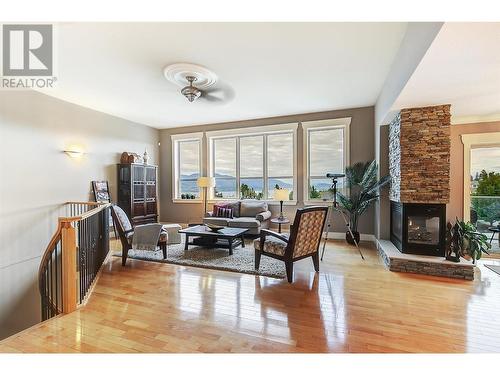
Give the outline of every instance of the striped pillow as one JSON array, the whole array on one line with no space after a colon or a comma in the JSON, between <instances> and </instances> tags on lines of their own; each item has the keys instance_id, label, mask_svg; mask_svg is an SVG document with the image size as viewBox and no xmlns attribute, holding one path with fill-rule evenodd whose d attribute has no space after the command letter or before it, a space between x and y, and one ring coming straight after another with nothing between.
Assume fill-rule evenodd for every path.
<instances>
[{"instance_id":1,"label":"striped pillow","mask_svg":"<svg viewBox=\"0 0 500 375\"><path fill-rule=\"evenodd\" d=\"M215 218L216 217L231 218L232 220L233 216L233 209L226 206L221 206L215 205L213 210Z\"/></svg>"}]
</instances>

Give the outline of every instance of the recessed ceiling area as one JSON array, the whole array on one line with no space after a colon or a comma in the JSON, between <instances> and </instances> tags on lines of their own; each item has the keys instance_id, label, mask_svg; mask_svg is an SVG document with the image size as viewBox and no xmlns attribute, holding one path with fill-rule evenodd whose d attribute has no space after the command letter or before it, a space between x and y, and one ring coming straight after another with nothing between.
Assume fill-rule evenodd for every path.
<instances>
[{"instance_id":1,"label":"recessed ceiling area","mask_svg":"<svg viewBox=\"0 0 500 375\"><path fill-rule=\"evenodd\" d=\"M251 119L374 105L388 73L407 27L407 23L62 23L56 25L56 64L57 87L44 93L89 108L157 128L165 128ZM164 78L163 69L173 63L190 63L202 65L217 75L217 84L229 88L233 94L231 100L222 102L197 101L190 103L180 93L180 88Z\"/></svg>"},{"instance_id":2,"label":"recessed ceiling area","mask_svg":"<svg viewBox=\"0 0 500 375\"><path fill-rule=\"evenodd\" d=\"M452 118L452 124L500 120L500 23L445 23L438 34L417 68L393 105L393 110L404 108L443 104L451 104Z\"/></svg>"}]
</instances>

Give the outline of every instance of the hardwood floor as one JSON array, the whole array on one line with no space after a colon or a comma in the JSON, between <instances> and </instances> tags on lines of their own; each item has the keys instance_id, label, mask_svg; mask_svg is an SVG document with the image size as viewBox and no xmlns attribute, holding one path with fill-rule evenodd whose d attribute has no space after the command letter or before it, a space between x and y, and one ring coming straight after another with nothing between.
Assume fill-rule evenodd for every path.
<instances>
[{"instance_id":1,"label":"hardwood floor","mask_svg":"<svg viewBox=\"0 0 500 375\"><path fill-rule=\"evenodd\" d=\"M294 284L281 280L227 272L133 260L129 259L125 268L117 257L110 258L87 304L76 312L49 320L0 342L0 352L338 352L500 352L500 276L481 265L473 282L389 272L382 265L372 244L363 244L366 261L361 260L355 249L340 241L330 241L324 261L320 265L320 273L315 275L310 258L296 263ZM118 248L119 244L114 242L113 247Z\"/></svg>"}]
</instances>

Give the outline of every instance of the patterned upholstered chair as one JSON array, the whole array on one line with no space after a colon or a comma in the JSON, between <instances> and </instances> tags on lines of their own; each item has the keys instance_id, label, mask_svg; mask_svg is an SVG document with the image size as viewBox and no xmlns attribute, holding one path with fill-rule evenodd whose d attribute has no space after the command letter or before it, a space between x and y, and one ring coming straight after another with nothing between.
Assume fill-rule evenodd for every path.
<instances>
[{"instance_id":1,"label":"patterned upholstered chair","mask_svg":"<svg viewBox=\"0 0 500 375\"><path fill-rule=\"evenodd\" d=\"M261 256L265 255L285 262L288 283L293 281L293 263L298 260L308 257L312 257L315 271L319 272L319 247L328 209L327 207L316 206L300 209L298 209L289 235L285 234L281 234L265 229L261 230L260 238L254 240L255 256L255 270L259 269Z\"/></svg>"},{"instance_id":2,"label":"patterned upholstered chair","mask_svg":"<svg viewBox=\"0 0 500 375\"><path fill-rule=\"evenodd\" d=\"M116 205L112 205L111 208L112 217L116 228L118 232L122 246L122 266L125 266L129 251L132 247L132 243L134 231L134 229L127 215L122 208ZM163 252L164 260L167 256L167 245L168 233L162 230L158 241L158 245Z\"/></svg>"}]
</instances>

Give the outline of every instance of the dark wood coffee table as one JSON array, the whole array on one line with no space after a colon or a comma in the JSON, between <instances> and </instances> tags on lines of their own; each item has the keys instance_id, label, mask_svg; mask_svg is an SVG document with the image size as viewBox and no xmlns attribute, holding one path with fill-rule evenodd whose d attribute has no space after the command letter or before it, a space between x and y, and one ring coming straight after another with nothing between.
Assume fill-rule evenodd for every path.
<instances>
[{"instance_id":1,"label":"dark wood coffee table","mask_svg":"<svg viewBox=\"0 0 500 375\"><path fill-rule=\"evenodd\" d=\"M204 225L197 225L180 230L179 233L183 233L186 237L185 244L185 250L188 250L188 246L191 245L201 246L215 248L225 248L229 249L229 255L233 255L233 248L240 245L244 248L244 233L248 232L249 228L233 228L225 227L217 231L213 231ZM190 237L194 237L192 242L188 242Z\"/></svg>"}]
</instances>

